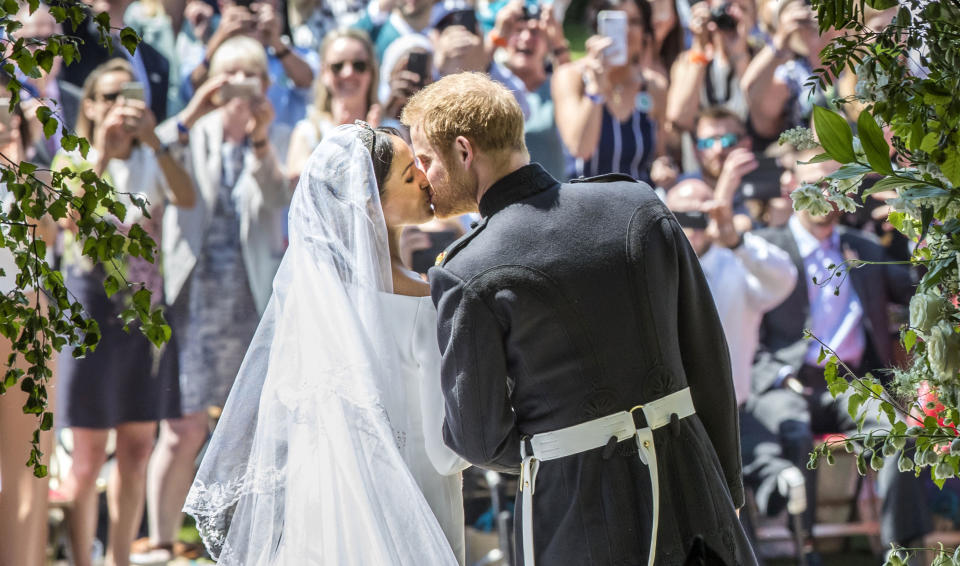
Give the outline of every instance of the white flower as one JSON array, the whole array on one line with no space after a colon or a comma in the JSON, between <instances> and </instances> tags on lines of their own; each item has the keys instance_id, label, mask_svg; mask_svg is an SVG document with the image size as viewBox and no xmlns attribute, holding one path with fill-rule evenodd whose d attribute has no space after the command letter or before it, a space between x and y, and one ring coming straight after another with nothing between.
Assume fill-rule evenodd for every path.
<instances>
[{"instance_id":1,"label":"white flower","mask_svg":"<svg viewBox=\"0 0 960 566\"><path fill-rule=\"evenodd\" d=\"M957 374L960 369L960 335L955 332L952 323L941 321L931 328L927 342L927 358L930 368L938 379L942 382L952 382L956 380Z\"/></svg>"},{"instance_id":2,"label":"white flower","mask_svg":"<svg viewBox=\"0 0 960 566\"><path fill-rule=\"evenodd\" d=\"M779 145L790 144L798 151L803 151L811 149L815 149L820 147L814 136L813 132L810 128L802 127L795 127L785 131L779 136Z\"/></svg>"},{"instance_id":3,"label":"white flower","mask_svg":"<svg viewBox=\"0 0 960 566\"><path fill-rule=\"evenodd\" d=\"M930 332L931 328L937 324L941 318L942 313L945 302L941 296L928 292L920 294L917 294L912 297L909 304L910 322L910 326L916 331L925 336Z\"/></svg>"},{"instance_id":4,"label":"white flower","mask_svg":"<svg viewBox=\"0 0 960 566\"><path fill-rule=\"evenodd\" d=\"M810 184L804 184L792 192L790 196L793 201L793 206L794 210L799 211L805 210L815 216L820 216L828 214L833 211L833 207L827 200L820 187Z\"/></svg>"}]
</instances>

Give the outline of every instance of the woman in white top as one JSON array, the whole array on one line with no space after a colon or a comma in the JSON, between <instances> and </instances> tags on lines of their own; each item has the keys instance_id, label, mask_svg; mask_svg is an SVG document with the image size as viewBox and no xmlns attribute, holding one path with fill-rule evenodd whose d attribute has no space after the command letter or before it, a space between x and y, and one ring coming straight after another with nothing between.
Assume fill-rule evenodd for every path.
<instances>
[{"instance_id":1,"label":"woman in white top","mask_svg":"<svg viewBox=\"0 0 960 566\"><path fill-rule=\"evenodd\" d=\"M390 565L454 565L463 562L463 511L459 472L468 465L444 446L441 437L443 409L435 328L436 315L428 296L428 285L400 263L399 238L402 227L431 219L430 189L409 148L399 137L361 125L339 127L315 149L296 191L290 211L290 244L274 282L273 293L187 500L186 511L196 517L203 540L219 564Z\"/></svg>"}]
</instances>

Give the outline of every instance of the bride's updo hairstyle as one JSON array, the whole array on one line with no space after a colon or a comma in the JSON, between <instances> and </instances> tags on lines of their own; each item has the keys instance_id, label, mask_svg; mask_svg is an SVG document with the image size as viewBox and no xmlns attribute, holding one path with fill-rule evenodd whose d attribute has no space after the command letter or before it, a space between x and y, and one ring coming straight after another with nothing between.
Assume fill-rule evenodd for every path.
<instances>
[{"instance_id":1,"label":"bride's updo hairstyle","mask_svg":"<svg viewBox=\"0 0 960 566\"><path fill-rule=\"evenodd\" d=\"M365 122L357 120L354 124L360 127L359 136L361 141L369 152L373 162L378 191L383 195L385 184L393 161L394 153L392 136L401 137L399 131L390 127L379 127L375 129Z\"/></svg>"}]
</instances>

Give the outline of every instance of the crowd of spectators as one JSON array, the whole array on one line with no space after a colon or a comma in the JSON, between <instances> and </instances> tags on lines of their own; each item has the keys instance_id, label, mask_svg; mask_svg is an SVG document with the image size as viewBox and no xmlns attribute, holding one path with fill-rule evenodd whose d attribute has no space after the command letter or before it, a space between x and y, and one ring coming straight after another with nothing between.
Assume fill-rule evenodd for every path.
<instances>
[{"instance_id":1,"label":"crowd of spectators","mask_svg":"<svg viewBox=\"0 0 960 566\"><path fill-rule=\"evenodd\" d=\"M809 156L775 141L786 128L809 126L813 109L847 93L805 86L832 32L819 34L814 12L804 0L475 0L91 0L90 13L107 12L113 24L131 26L144 40L133 56L123 49L117 34L106 36L115 49L102 48L92 17L70 33L83 39L79 61L67 66L59 60L39 78L21 77L26 92L19 111L0 125L2 153L45 166L90 167L123 193L146 195L151 204L150 219L133 214L114 219L122 230L138 222L161 243L162 262L156 266L133 261L117 269L145 283L166 306L174 337L162 351L154 351L141 335L124 333L116 319L124 294L106 298L99 286L106 272L87 263L74 247L70 222L46 228L69 286L99 323L105 337L95 353L82 360L62 358L55 376L57 429L72 431L72 465L48 497L70 505L71 561L80 566L92 564L98 513L96 481L106 457L109 430L115 430L105 554L110 565L159 563L186 551L177 540L183 502L209 429L211 407L222 407L265 305L285 244L285 209L311 151L334 127L360 120L405 131L398 119L407 100L425 85L452 72L484 72L509 87L524 111L530 157L559 180L616 173L650 183L673 210L702 264L728 339L741 417L745 479L761 512L774 515L786 506L796 517L809 565L819 561L811 533L815 509L815 475L806 470L807 455L819 434L856 432L844 406L826 393L818 349L802 336L809 327L853 369L876 372L897 362L896 331L915 278L902 266L876 265L853 271L840 287L828 267L852 258L903 258L911 245L890 227L879 199L866 203L865 214L814 216L793 212L789 192L830 172L838 164L797 165ZM0 564L38 565L46 517L47 484L24 476L19 443L26 446L29 424L16 416L21 400L9 394L0 400L0 539ZM897 473L894 459L880 478L885 542L911 543L930 529L918 479ZM402 255L422 273L446 245L470 227L468 217L407 229ZM47 140L33 117L38 104L50 105L64 124L91 140L89 155L59 150L59 133ZM34 14L21 10L18 36L41 41L63 30L43 5ZM626 30L603 27L609 12L619 13ZM136 541L145 512L148 536ZM893 15L867 11L878 24Z\"/></svg>"}]
</instances>

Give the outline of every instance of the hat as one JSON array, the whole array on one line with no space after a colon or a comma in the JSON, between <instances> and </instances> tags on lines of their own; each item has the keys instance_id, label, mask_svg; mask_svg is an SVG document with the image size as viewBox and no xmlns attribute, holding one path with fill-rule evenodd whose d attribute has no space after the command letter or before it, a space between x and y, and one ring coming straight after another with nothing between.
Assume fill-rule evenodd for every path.
<instances>
[{"instance_id":1,"label":"hat","mask_svg":"<svg viewBox=\"0 0 960 566\"><path fill-rule=\"evenodd\" d=\"M475 11L475 7L469 2L465 0L444 0L441 2L437 2L433 7L430 22L430 27L435 28L445 18L451 14L458 12L471 11Z\"/></svg>"}]
</instances>

